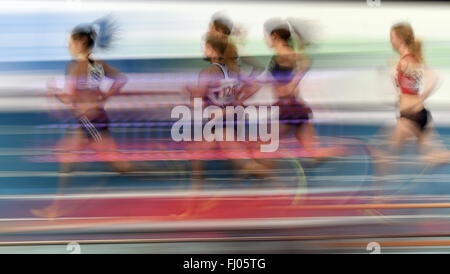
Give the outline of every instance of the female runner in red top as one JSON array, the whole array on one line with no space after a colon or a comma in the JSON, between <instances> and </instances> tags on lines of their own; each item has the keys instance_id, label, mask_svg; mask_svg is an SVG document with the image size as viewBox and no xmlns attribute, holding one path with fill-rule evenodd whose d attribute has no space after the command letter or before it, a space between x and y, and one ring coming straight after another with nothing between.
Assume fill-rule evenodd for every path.
<instances>
[{"instance_id":1,"label":"female runner in red top","mask_svg":"<svg viewBox=\"0 0 450 274\"><path fill-rule=\"evenodd\" d=\"M392 27L390 33L390 39L393 49L400 55L400 59L397 65L394 80L399 95L398 104L400 115L391 139L391 147L390 151L396 151L401 147L405 140L411 137L416 137L421 145L431 145L429 142L429 137L432 133L430 112L424 107L424 102L435 89L438 81L436 74L426 67L422 54L421 43L415 37L412 27L407 23L399 23ZM429 160L440 162L447 160L449 153L446 151L438 151L430 149L428 155L433 158Z\"/></svg>"}]
</instances>

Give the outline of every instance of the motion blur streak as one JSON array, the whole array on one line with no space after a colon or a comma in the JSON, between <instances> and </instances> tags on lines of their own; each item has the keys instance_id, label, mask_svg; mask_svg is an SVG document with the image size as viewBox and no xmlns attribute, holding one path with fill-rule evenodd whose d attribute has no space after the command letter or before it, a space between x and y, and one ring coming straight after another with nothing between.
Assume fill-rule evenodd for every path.
<instances>
[{"instance_id":1,"label":"motion blur streak","mask_svg":"<svg viewBox=\"0 0 450 274\"><path fill-rule=\"evenodd\" d=\"M445 4L382 3L377 9L358 3L275 2L137 1L1 1L0 18L0 253L69 253L66 244L73 242L81 244L80 253L366 253L379 245L381 253L448 252L450 244L450 167L446 158L434 161L414 142L404 141L400 151L390 151L389 143L398 114L396 89L391 77L400 59L390 36L391 27L401 21L410 22L416 38L422 41L424 61L438 76L434 92L426 102L426 109L432 113L433 130L430 141L438 151L447 151L450 141L450 80L450 38L447 33L450 6ZM272 33L264 26L269 18L296 19L289 27L292 35L297 27L300 33L291 48L300 60L292 66L299 69L307 59L311 61L295 88L295 100L287 102L301 110L311 108L308 125L314 124L310 147L305 140L304 117L279 117L280 125L297 125L296 131L280 135L279 149L274 152L260 152L260 142L176 142L171 139L171 128L176 120L170 117L174 106L189 106L202 84L201 72L210 67L207 81L214 82L220 76L218 90L234 80L255 93L239 103L247 106L276 105L281 96L278 91L289 85L273 76L283 68L274 57L283 32ZM94 78L103 73L106 78L99 83L95 110L104 109L105 121L97 121L89 115L76 115L89 103L66 91L69 82L84 67L88 68L87 86L96 82ZM97 44L88 49L77 49L77 42L86 45L86 37L99 38L75 28L88 22L98 37L102 28L98 22L113 22L117 28L109 49L101 50ZM232 19L220 22L233 30L216 41L211 26L217 12L223 12ZM222 60L231 47L240 66L235 79L230 71L231 63L215 65L212 59ZM57 98L64 95L72 101L66 104ZM316 148L335 149L331 154ZM71 58L79 67L71 70ZM215 55L222 45L222 56Z\"/></svg>"}]
</instances>

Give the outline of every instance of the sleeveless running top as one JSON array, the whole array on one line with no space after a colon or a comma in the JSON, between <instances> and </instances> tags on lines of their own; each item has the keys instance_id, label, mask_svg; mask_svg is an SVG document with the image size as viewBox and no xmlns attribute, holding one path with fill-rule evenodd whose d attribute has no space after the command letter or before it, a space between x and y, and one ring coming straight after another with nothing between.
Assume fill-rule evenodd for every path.
<instances>
[{"instance_id":1,"label":"sleeveless running top","mask_svg":"<svg viewBox=\"0 0 450 274\"><path fill-rule=\"evenodd\" d=\"M104 80L105 76L105 72L103 67L102 64L93 62L94 61L89 60L87 70L87 75L85 76L78 76L76 82L76 89L79 91L97 91L100 89L100 85L103 80Z\"/></svg>"},{"instance_id":2,"label":"sleeveless running top","mask_svg":"<svg viewBox=\"0 0 450 274\"><path fill-rule=\"evenodd\" d=\"M271 60L269 65L268 70L278 83L287 83L291 81L294 76L294 67L287 67L279 66L281 65L276 62L276 56L273 56Z\"/></svg>"},{"instance_id":3,"label":"sleeveless running top","mask_svg":"<svg viewBox=\"0 0 450 274\"><path fill-rule=\"evenodd\" d=\"M220 68L224 76L224 78L220 81L220 85L218 87L214 87L208 88L207 98L213 104L219 106L224 106L232 104L234 102L239 86L238 79L230 77L227 67L218 63L212 63Z\"/></svg>"},{"instance_id":4,"label":"sleeveless running top","mask_svg":"<svg viewBox=\"0 0 450 274\"><path fill-rule=\"evenodd\" d=\"M399 87L402 94L407 94L418 95L422 89L423 77L424 72L423 68L419 68L409 69L403 72L397 64L397 76L396 78L397 82L397 86ZM404 56L403 55L402 59L408 56L415 56L412 54L408 54Z\"/></svg>"}]
</instances>

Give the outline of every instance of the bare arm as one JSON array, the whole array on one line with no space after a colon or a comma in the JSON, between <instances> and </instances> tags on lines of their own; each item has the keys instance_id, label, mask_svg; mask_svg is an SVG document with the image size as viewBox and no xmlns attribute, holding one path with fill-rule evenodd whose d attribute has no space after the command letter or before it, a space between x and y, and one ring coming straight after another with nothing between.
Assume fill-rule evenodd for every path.
<instances>
[{"instance_id":1,"label":"bare arm","mask_svg":"<svg viewBox=\"0 0 450 274\"><path fill-rule=\"evenodd\" d=\"M186 89L190 94L191 104L193 104L193 100L196 98L202 98L207 94L209 82L210 80L210 73L208 69L203 69L200 73L198 79L198 81L196 85L190 85L186 87Z\"/></svg>"},{"instance_id":2,"label":"bare arm","mask_svg":"<svg viewBox=\"0 0 450 274\"><path fill-rule=\"evenodd\" d=\"M236 102L237 105L242 105L244 101L251 97L259 91L261 87L261 85L255 82L251 83L246 83L242 88Z\"/></svg>"},{"instance_id":3,"label":"bare arm","mask_svg":"<svg viewBox=\"0 0 450 274\"><path fill-rule=\"evenodd\" d=\"M425 68L424 73L424 86L423 91L420 95L420 96L423 102L425 100L433 93L431 92L435 91L439 81L437 73L427 68Z\"/></svg>"},{"instance_id":4,"label":"bare arm","mask_svg":"<svg viewBox=\"0 0 450 274\"><path fill-rule=\"evenodd\" d=\"M264 71L264 67L256 58L248 56L241 56L241 60L243 64L249 65L251 67L251 71L249 77L249 78L253 78L260 74Z\"/></svg>"},{"instance_id":5,"label":"bare arm","mask_svg":"<svg viewBox=\"0 0 450 274\"><path fill-rule=\"evenodd\" d=\"M110 88L106 93L104 96L104 100L108 99L108 98L117 94L118 94L123 87L128 81L128 80L125 74L121 73L120 71L104 62L102 62L103 67L105 72L105 76L111 79L114 81Z\"/></svg>"},{"instance_id":6,"label":"bare arm","mask_svg":"<svg viewBox=\"0 0 450 274\"><path fill-rule=\"evenodd\" d=\"M75 67L72 63L68 63L66 70L66 76L63 90L57 88L56 83L54 79L49 79L47 82L47 93L51 96L53 96L68 107L72 107L73 98L75 93L76 83L76 76Z\"/></svg>"},{"instance_id":7,"label":"bare arm","mask_svg":"<svg viewBox=\"0 0 450 274\"><path fill-rule=\"evenodd\" d=\"M66 105L71 107L72 105L73 99L75 92L75 81L70 78L72 77L67 77L65 83L63 90L63 92L59 93L55 93L55 97L60 101Z\"/></svg>"},{"instance_id":8,"label":"bare arm","mask_svg":"<svg viewBox=\"0 0 450 274\"><path fill-rule=\"evenodd\" d=\"M289 83L276 87L277 93L281 96L286 96L294 94L298 85L303 78L306 73L309 69L312 63L310 57L306 55L301 55L299 61L300 59L300 65L296 73Z\"/></svg>"}]
</instances>

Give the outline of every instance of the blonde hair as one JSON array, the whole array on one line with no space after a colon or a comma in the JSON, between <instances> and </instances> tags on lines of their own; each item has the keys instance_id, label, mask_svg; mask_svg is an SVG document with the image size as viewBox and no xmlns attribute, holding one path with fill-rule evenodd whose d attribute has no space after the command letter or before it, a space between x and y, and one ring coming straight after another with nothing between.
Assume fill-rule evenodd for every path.
<instances>
[{"instance_id":1,"label":"blonde hair","mask_svg":"<svg viewBox=\"0 0 450 274\"><path fill-rule=\"evenodd\" d=\"M400 39L404 41L404 42L408 47L412 54L417 58L419 62L423 63L424 62L422 52L422 44L420 40L416 38L415 38L413 30L410 24L408 23L403 22L395 25L391 28Z\"/></svg>"},{"instance_id":2,"label":"blonde hair","mask_svg":"<svg viewBox=\"0 0 450 274\"><path fill-rule=\"evenodd\" d=\"M208 44L215 50L219 53L220 57L219 57L227 66L229 70L237 73L239 72L239 68L237 60L237 51L236 46L232 43L228 37L218 37L208 36L206 40L207 45Z\"/></svg>"}]
</instances>

